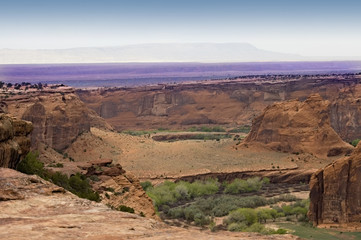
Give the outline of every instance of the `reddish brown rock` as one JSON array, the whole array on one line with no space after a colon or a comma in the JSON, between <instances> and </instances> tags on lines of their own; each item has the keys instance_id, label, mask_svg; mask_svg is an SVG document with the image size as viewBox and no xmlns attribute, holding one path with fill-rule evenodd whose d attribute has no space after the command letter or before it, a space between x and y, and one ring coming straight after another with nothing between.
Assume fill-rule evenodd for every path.
<instances>
[{"instance_id":1,"label":"reddish brown rock","mask_svg":"<svg viewBox=\"0 0 361 240\"><path fill-rule=\"evenodd\" d=\"M213 233L208 230L202 230L195 228L187 228L171 227L159 221L142 217L136 214L132 214L113 210L101 203L96 203L85 199L81 199L74 195L36 176L31 176L20 173L10 169L0 168L0 204L0 239L13 240L27 240L50 239L54 240L69 239L88 239L95 240L112 239L157 240L170 239L181 240L188 239L207 240L211 239L218 240L224 239L231 240L241 239L248 240L254 239L265 240L269 239L276 240L289 240L298 238L289 234L283 235L263 235L255 233L236 233L224 231ZM12 193L6 192L1 190L12 191Z\"/></svg>"},{"instance_id":2,"label":"reddish brown rock","mask_svg":"<svg viewBox=\"0 0 361 240\"><path fill-rule=\"evenodd\" d=\"M90 130L91 126L110 129L111 127L93 111L87 108L83 102L74 94L72 89L63 92L49 91L40 91L12 97L6 99L4 103L7 107L7 111L18 118L32 122L34 130L31 134L32 147L37 148L42 143L57 150L63 150L67 147L82 133Z\"/></svg>"},{"instance_id":3,"label":"reddish brown rock","mask_svg":"<svg viewBox=\"0 0 361 240\"><path fill-rule=\"evenodd\" d=\"M250 125L253 119L262 113L265 107L276 102L294 99L304 100L313 93L319 93L323 99L330 101L332 106L330 113L331 125L344 141L350 141L361 137L360 118L359 113L361 94L360 75L346 76L336 76L281 76L259 77L228 80L208 81L201 83L190 83L184 84L151 86L132 88L115 88L92 90L77 90L78 94L88 107L94 110L117 130L132 129L145 130L162 128L179 129L189 128L189 125L197 125L208 124L219 125L223 124L232 125Z\"/></svg>"},{"instance_id":4,"label":"reddish brown rock","mask_svg":"<svg viewBox=\"0 0 361 240\"><path fill-rule=\"evenodd\" d=\"M339 134L341 138L345 140L350 142L356 139L360 139L361 137L361 85L359 84L355 86L341 89L335 100L331 102L330 109L331 109L330 116L332 126Z\"/></svg>"},{"instance_id":5,"label":"reddish brown rock","mask_svg":"<svg viewBox=\"0 0 361 240\"><path fill-rule=\"evenodd\" d=\"M357 223L361 222L361 169L361 144L359 144L356 149L350 157L338 160L313 174L311 178L310 185L311 190L310 195L311 202L309 212L309 217L314 225L327 224L334 224Z\"/></svg>"},{"instance_id":6,"label":"reddish brown rock","mask_svg":"<svg viewBox=\"0 0 361 240\"><path fill-rule=\"evenodd\" d=\"M26 121L20 120L4 114L0 114L0 167L4 167L15 168L18 162L24 158L30 149L30 140L28 137L32 130L32 124Z\"/></svg>"},{"instance_id":7,"label":"reddish brown rock","mask_svg":"<svg viewBox=\"0 0 361 240\"><path fill-rule=\"evenodd\" d=\"M92 186L95 191L99 192L102 198L102 202L116 208L123 205L133 208L137 214L141 214L147 217L158 219L152 201L141 187L139 180L132 175L128 173L118 164L110 165L112 161L104 165L105 160L101 160L97 161L91 161L92 165L87 170L86 176L96 176L100 180L92 182Z\"/></svg>"},{"instance_id":8,"label":"reddish brown rock","mask_svg":"<svg viewBox=\"0 0 361 240\"><path fill-rule=\"evenodd\" d=\"M341 139L331 126L329 118L329 102L323 100L321 96L317 94L311 96L303 102L296 100L286 101L268 106L260 116L254 119L251 131L245 140L245 144L259 144L277 151L296 153L310 153L321 158L348 154L352 152L353 147Z\"/></svg>"}]
</instances>

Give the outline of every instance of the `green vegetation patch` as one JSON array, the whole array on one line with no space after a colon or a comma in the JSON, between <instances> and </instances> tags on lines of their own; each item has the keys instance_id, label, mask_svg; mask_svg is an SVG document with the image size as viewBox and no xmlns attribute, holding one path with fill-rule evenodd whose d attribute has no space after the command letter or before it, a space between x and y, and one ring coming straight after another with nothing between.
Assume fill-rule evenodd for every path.
<instances>
[{"instance_id":1,"label":"green vegetation patch","mask_svg":"<svg viewBox=\"0 0 361 240\"><path fill-rule=\"evenodd\" d=\"M258 177L253 177L255 178L250 178L246 180L240 179L236 179L232 182L225 185L224 193L236 194L250 192L255 192L259 191L264 183L268 184L270 179L266 178L262 180Z\"/></svg>"},{"instance_id":2,"label":"green vegetation patch","mask_svg":"<svg viewBox=\"0 0 361 240\"><path fill-rule=\"evenodd\" d=\"M188 129L188 131L193 132L226 132L226 131L223 127L219 126L215 126L211 127L212 126L203 126L199 127L192 127Z\"/></svg>"},{"instance_id":3,"label":"green vegetation patch","mask_svg":"<svg viewBox=\"0 0 361 240\"><path fill-rule=\"evenodd\" d=\"M352 141L351 144L352 145L355 147L357 146L360 141L360 139L356 139Z\"/></svg>"},{"instance_id":4,"label":"green vegetation patch","mask_svg":"<svg viewBox=\"0 0 361 240\"><path fill-rule=\"evenodd\" d=\"M296 236L303 238L301 239L323 240L352 240L361 239L361 232L345 232L339 231L332 229L325 229L312 227L310 224L288 223L277 223L277 225L281 227L286 229L290 229L292 234Z\"/></svg>"},{"instance_id":5,"label":"green vegetation patch","mask_svg":"<svg viewBox=\"0 0 361 240\"><path fill-rule=\"evenodd\" d=\"M38 154L31 152L17 165L17 170L26 174L35 174L46 180L50 181L59 186L62 187L76 195L82 198L85 198L90 200L100 202L100 197L98 193L93 191L90 185L89 181L87 177L79 173L70 177L70 178L66 175L59 172L52 172L44 169L44 164L38 160Z\"/></svg>"},{"instance_id":6,"label":"green vegetation patch","mask_svg":"<svg viewBox=\"0 0 361 240\"><path fill-rule=\"evenodd\" d=\"M158 186L154 187L148 187L147 192L148 196L152 198L155 206L159 208L163 205L167 205L176 203L177 201L184 200L188 200L197 197L207 195L211 195L217 193L220 185L217 180L211 179L204 181L196 181L192 183L181 181L177 183L166 181Z\"/></svg>"},{"instance_id":7,"label":"green vegetation patch","mask_svg":"<svg viewBox=\"0 0 361 240\"><path fill-rule=\"evenodd\" d=\"M240 126L235 128L234 128L228 131L228 132L233 133L249 133L251 129L251 127L249 126Z\"/></svg>"}]
</instances>

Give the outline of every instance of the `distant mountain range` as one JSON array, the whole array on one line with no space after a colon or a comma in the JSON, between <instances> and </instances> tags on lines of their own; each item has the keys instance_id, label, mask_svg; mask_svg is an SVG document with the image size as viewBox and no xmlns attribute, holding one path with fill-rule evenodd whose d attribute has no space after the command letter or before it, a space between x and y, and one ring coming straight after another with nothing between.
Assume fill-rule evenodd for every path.
<instances>
[{"instance_id":1,"label":"distant mountain range","mask_svg":"<svg viewBox=\"0 0 361 240\"><path fill-rule=\"evenodd\" d=\"M0 64L16 64L39 63L100 63L129 62L223 62L255 62L278 61L303 61L308 59L299 55L273 52L259 49L250 44L246 43L187 43L183 44L173 43L166 44L146 44L130 45L115 47L74 48L68 49L55 49L27 50L5 49L0 49Z\"/></svg>"}]
</instances>

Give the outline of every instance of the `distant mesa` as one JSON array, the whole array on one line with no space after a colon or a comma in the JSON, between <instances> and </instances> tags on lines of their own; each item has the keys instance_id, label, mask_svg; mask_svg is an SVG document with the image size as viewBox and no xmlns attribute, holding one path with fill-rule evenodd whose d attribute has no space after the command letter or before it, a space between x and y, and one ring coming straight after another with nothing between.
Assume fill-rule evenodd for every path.
<instances>
[{"instance_id":1,"label":"distant mesa","mask_svg":"<svg viewBox=\"0 0 361 240\"><path fill-rule=\"evenodd\" d=\"M319 94L314 94L303 102L296 100L292 100L273 104L267 107L262 114L253 120L251 131L245 140L245 144L259 144L277 151L293 153L309 153L320 158L323 158L348 154L353 151L353 147L341 139L331 126L329 116L329 102L323 100Z\"/></svg>"},{"instance_id":2,"label":"distant mesa","mask_svg":"<svg viewBox=\"0 0 361 240\"><path fill-rule=\"evenodd\" d=\"M14 64L37 63L101 63L130 62L230 62L275 61L296 61L305 60L305 58L299 55L274 52L259 49L247 43L184 43L182 44L176 43L149 44L129 45L116 47L90 48L54 49L24 50L12 49L0 49L0 64Z\"/></svg>"}]
</instances>

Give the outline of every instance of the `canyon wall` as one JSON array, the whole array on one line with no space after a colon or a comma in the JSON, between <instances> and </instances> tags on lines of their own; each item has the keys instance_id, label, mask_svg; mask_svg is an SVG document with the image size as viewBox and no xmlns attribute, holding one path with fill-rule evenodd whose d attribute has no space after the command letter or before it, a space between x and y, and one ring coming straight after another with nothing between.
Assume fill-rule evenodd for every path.
<instances>
[{"instance_id":1,"label":"canyon wall","mask_svg":"<svg viewBox=\"0 0 361 240\"><path fill-rule=\"evenodd\" d=\"M82 101L101 116L117 130L132 129L138 130L164 128L177 129L185 129L193 125L209 124L218 125L251 125L252 120L261 113L268 105L281 101L295 99L304 100L313 93L319 93L324 100L329 100L331 105L330 112L331 125L344 140L349 141L361 136L361 130L358 123L358 113L354 113L359 107L357 100L361 94L361 89L359 85L360 75L340 75L339 76L299 77L291 76L243 79L228 81L206 81L202 83L190 83L174 85L165 85L130 88L115 88L92 90L78 90L77 93Z\"/></svg>"},{"instance_id":2,"label":"canyon wall","mask_svg":"<svg viewBox=\"0 0 361 240\"><path fill-rule=\"evenodd\" d=\"M329 102L323 100L319 94L312 95L303 102L296 100L285 101L268 106L261 115L254 119L251 130L244 142L248 145L259 144L263 146L277 151L295 153L310 153L318 157L323 158L341 155L349 154L353 151L353 147L342 140L331 126L328 112Z\"/></svg>"},{"instance_id":3,"label":"canyon wall","mask_svg":"<svg viewBox=\"0 0 361 240\"><path fill-rule=\"evenodd\" d=\"M310 198L311 202L308 215L314 225L327 224L336 224L361 223L361 187L360 183L361 179L361 144L359 144L356 149L350 157L338 160L318 171L312 175L310 182Z\"/></svg>"},{"instance_id":4,"label":"canyon wall","mask_svg":"<svg viewBox=\"0 0 361 240\"><path fill-rule=\"evenodd\" d=\"M20 120L4 114L0 114L0 167L11 168L15 168L18 162L22 160L30 150L30 140L28 136L32 130L32 124L29 122Z\"/></svg>"},{"instance_id":5,"label":"canyon wall","mask_svg":"<svg viewBox=\"0 0 361 240\"><path fill-rule=\"evenodd\" d=\"M20 95L12 96L2 101L2 111L10 113L18 118L32 122L34 130L31 134L31 139L32 147L37 148L38 144L43 143L50 147L60 151L68 147L82 132L89 131L91 126L106 128L111 128L108 124L93 111L87 108L85 104L75 95L73 89L69 89L61 91L41 91Z\"/></svg>"}]
</instances>

